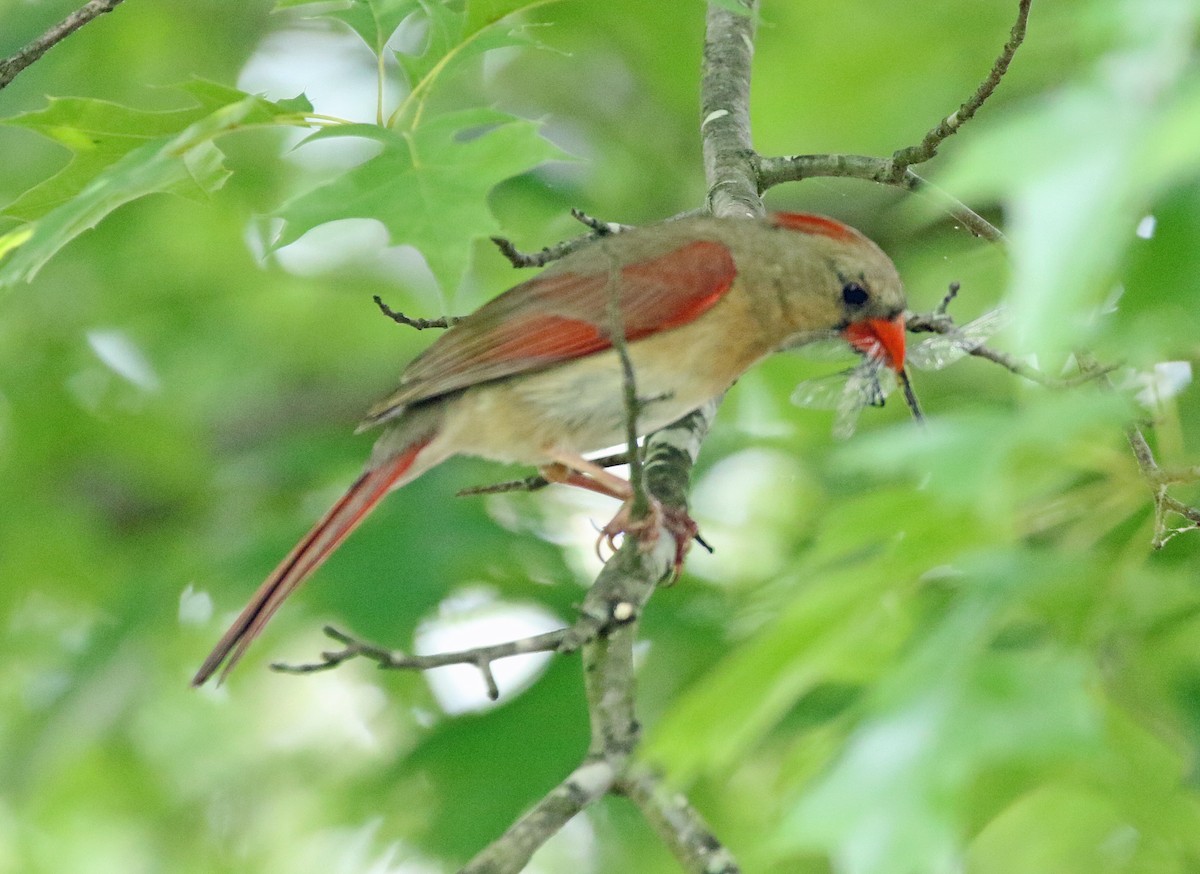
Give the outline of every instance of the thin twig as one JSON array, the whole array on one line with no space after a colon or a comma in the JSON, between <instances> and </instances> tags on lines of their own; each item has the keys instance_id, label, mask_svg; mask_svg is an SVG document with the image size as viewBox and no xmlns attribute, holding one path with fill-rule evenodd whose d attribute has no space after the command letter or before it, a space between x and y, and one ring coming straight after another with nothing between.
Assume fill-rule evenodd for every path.
<instances>
[{"instance_id":1,"label":"thin twig","mask_svg":"<svg viewBox=\"0 0 1200 874\"><path fill-rule=\"evenodd\" d=\"M481 495L500 494L520 491L527 492L537 491L550 485L550 481L540 474L534 474L518 480L512 480L486 485L473 486L461 489L456 493L455 497L465 497Z\"/></svg>"},{"instance_id":2,"label":"thin twig","mask_svg":"<svg viewBox=\"0 0 1200 874\"><path fill-rule=\"evenodd\" d=\"M923 191L935 194L942 200L949 215L977 236L995 242L1003 242L1004 236L1000 230L960 201L931 185L910 168L933 158L942 142L955 133L971 118L991 95L1002 79L1025 36L1031 0L1020 0L1017 19L1010 33L1010 37L986 78L962 106L927 133L920 144L898 150L889 158L854 155L798 155L754 158L758 191L763 192L780 183L818 177L855 178L896 187L909 192Z\"/></svg>"},{"instance_id":3,"label":"thin twig","mask_svg":"<svg viewBox=\"0 0 1200 874\"><path fill-rule=\"evenodd\" d=\"M898 179L909 166L925 162L933 158L942 142L957 132L961 126L971 119L1000 84L1017 50L1025 39L1029 12L1032 0L1020 0L1017 19L1010 32L1010 38L994 63L987 77L966 102L927 133L918 145L897 150L892 156L893 176Z\"/></svg>"},{"instance_id":4,"label":"thin twig","mask_svg":"<svg viewBox=\"0 0 1200 874\"><path fill-rule=\"evenodd\" d=\"M605 759L589 757L564 780L542 798L496 840L482 851L460 870L459 874L516 874L524 869L535 852L570 820L609 792L617 776L616 768Z\"/></svg>"},{"instance_id":5,"label":"thin twig","mask_svg":"<svg viewBox=\"0 0 1200 874\"><path fill-rule=\"evenodd\" d=\"M630 509L630 518L635 521L643 519L650 511L651 504L644 487L642 461L638 445L639 430L638 422L643 404L637 393L636 376L630 356L624 328L624 322L620 297L620 264L613 254L609 273L607 314L609 326L609 338L618 357L622 371L622 386L625 411L625 441L630 470L628 479L633 492L633 497Z\"/></svg>"},{"instance_id":6,"label":"thin twig","mask_svg":"<svg viewBox=\"0 0 1200 874\"><path fill-rule=\"evenodd\" d=\"M491 236L491 240L510 263L517 268L533 268L540 267L559 259L593 242L598 238L615 234L631 229L632 226L604 221L595 218L577 209L571 209L571 216L586 226L593 232L546 247L535 253L523 253L507 238L500 236Z\"/></svg>"},{"instance_id":7,"label":"thin twig","mask_svg":"<svg viewBox=\"0 0 1200 874\"><path fill-rule=\"evenodd\" d=\"M571 208L570 213L573 218L593 231L596 237L611 236L632 229L633 225L628 225L604 221L594 217L577 208Z\"/></svg>"},{"instance_id":8,"label":"thin twig","mask_svg":"<svg viewBox=\"0 0 1200 874\"><path fill-rule=\"evenodd\" d=\"M1171 539L1182 533L1200 530L1200 509L1178 500L1167 492L1170 484L1194 482L1200 478L1200 467L1164 469L1159 464L1141 426L1135 422L1126 429L1126 436L1143 477L1151 489L1154 503L1155 526L1151 544L1155 550L1161 550ZM1110 369L1103 369L1087 353L1076 353L1082 371L1093 373L1106 389L1115 390L1109 375ZM1171 513L1186 519L1190 524L1180 528L1171 526L1168 520Z\"/></svg>"},{"instance_id":9,"label":"thin twig","mask_svg":"<svg viewBox=\"0 0 1200 874\"><path fill-rule=\"evenodd\" d=\"M280 663L273 663L270 668L281 673L306 674L329 670L355 658L364 658L375 662L380 669L423 671L451 665L472 665L482 673L489 698L496 700L499 696L499 690L491 669L492 662L505 658L539 652L557 652L569 629L562 629L503 643L477 647L468 650L426 655L412 655L378 646L355 638L331 626L325 626L324 634L343 645L341 650L322 652L320 662L295 665Z\"/></svg>"},{"instance_id":10,"label":"thin twig","mask_svg":"<svg viewBox=\"0 0 1200 874\"><path fill-rule=\"evenodd\" d=\"M405 315L401 312L392 310L382 299L380 295L374 295L373 299L383 314L397 323L419 330L432 328L445 329L452 327L462 321L463 317L444 317L436 319L413 318Z\"/></svg>"},{"instance_id":11,"label":"thin twig","mask_svg":"<svg viewBox=\"0 0 1200 874\"><path fill-rule=\"evenodd\" d=\"M1069 377L1054 377L1043 372L1029 364L1010 355L981 343L963 348L967 354L991 361L1021 377L1044 386L1058 389L1075 387L1095 380L1100 373L1111 371L1114 367L1092 372L1081 369L1079 374ZM959 330L952 317L945 313L944 307L949 301L945 300L931 313L910 314L905 322L907 330L914 333L934 333L952 336Z\"/></svg>"},{"instance_id":12,"label":"thin twig","mask_svg":"<svg viewBox=\"0 0 1200 874\"><path fill-rule=\"evenodd\" d=\"M1200 480L1200 466L1192 466L1194 467L1163 469L1165 468L1158 468L1156 474L1159 481L1166 484L1173 484L1194 483Z\"/></svg>"},{"instance_id":13,"label":"thin twig","mask_svg":"<svg viewBox=\"0 0 1200 874\"><path fill-rule=\"evenodd\" d=\"M14 54L0 61L0 90L12 82L18 74L38 60L52 47L89 22L102 15L112 11L123 0L91 0L86 5L75 11Z\"/></svg>"},{"instance_id":14,"label":"thin twig","mask_svg":"<svg viewBox=\"0 0 1200 874\"><path fill-rule=\"evenodd\" d=\"M950 305L956 299L961 287L960 283L956 282L952 282L949 286L947 292L940 303L934 310L933 315L936 317L946 316Z\"/></svg>"},{"instance_id":15,"label":"thin twig","mask_svg":"<svg viewBox=\"0 0 1200 874\"><path fill-rule=\"evenodd\" d=\"M525 253L521 251L507 238L499 236L491 236L491 240L510 263L517 268L537 268L559 259L592 241L593 237L589 234L546 247L535 253Z\"/></svg>"},{"instance_id":16,"label":"thin twig","mask_svg":"<svg viewBox=\"0 0 1200 874\"><path fill-rule=\"evenodd\" d=\"M692 874L737 874L741 870L727 848L722 845L700 815L681 793L670 791L658 775L645 767L636 767L619 781L617 788L635 804L684 869Z\"/></svg>"},{"instance_id":17,"label":"thin twig","mask_svg":"<svg viewBox=\"0 0 1200 874\"><path fill-rule=\"evenodd\" d=\"M945 212L976 236L992 242L1002 242L1005 238L1001 231L960 201L915 173L909 168L897 177L893 172L891 159L859 155L834 154L757 157L756 162L759 187L762 192L782 183L798 181L808 178L852 178L897 187L905 191L932 195L941 202Z\"/></svg>"}]
</instances>

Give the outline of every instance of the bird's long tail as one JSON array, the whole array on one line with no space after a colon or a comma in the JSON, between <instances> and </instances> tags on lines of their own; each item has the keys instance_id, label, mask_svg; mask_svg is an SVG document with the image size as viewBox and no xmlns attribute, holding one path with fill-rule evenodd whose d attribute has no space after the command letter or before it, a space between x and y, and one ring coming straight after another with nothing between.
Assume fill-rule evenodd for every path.
<instances>
[{"instance_id":1,"label":"bird's long tail","mask_svg":"<svg viewBox=\"0 0 1200 874\"><path fill-rule=\"evenodd\" d=\"M401 482L412 467L419 453L432 439L427 436L410 444L400 453L363 473L348 490L313 527L261 585L245 608L204 662L192 680L192 686L202 686L224 663L221 680L229 673L286 598L302 584L360 523L389 491Z\"/></svg>"}]
</instances>

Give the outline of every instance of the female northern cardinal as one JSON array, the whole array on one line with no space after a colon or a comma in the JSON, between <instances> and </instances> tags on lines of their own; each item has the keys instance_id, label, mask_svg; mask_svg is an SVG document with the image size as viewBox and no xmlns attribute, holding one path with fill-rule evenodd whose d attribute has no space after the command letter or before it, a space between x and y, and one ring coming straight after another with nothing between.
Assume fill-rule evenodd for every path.
<instances>
[{"instance_id":1,"label":"female northern cardinal","mask_svg":"<svg viewBox=\"0 0 1200 874\"><path fill-rule=\"evenodd\" d=\"M610 338L618 310L641 405L637 425L640 434L661 428L724 393L741 374L769 353L810 340L840 334L853 346L900 373L904 365L904 292L893 263L859 231L822 216L782 213L763 219L689 218L606 236L556 262L540 275L505 292L451 328L405 369L398 390L371 409L362 427L386 424L364 472L270 575L197 672L192 684L201 685L225 662L227 674L288 595L307 579L387 493L452 456L461 454L540 466L548 479L588 487L626 501L602 537L628 530L654 537L660 518L632 527L628 515L629 483L583 458L581 454L624 442L627 421L622 364ZM687 517L673 529L681 556L695 528Z\"/></svg>"}]
</instances>

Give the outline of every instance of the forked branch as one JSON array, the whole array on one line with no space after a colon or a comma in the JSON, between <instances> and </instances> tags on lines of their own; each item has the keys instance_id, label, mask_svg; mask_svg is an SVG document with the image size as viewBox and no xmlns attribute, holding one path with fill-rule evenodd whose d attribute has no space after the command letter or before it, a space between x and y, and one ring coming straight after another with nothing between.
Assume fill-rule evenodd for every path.
<instances>
[{"instance_id":1,"label":"forked branch","mask_svg":"<svg viewBox=\"0 0 1200 874\"><path fill-rule=\"evenodd\" d=\"M492 663L504 658L540 652L554 652L559 650L568 629L561 629L522 639L460 651L425 655L411 655L362 641L331 626L326 626L323 630L326 635L342 645L342 649L322 652L320 661L297 665L281 663L271 664L272 669L282 673L301 674L314 673L332 669L350 660L362 658L375 662L380 669L424 671L451 665L472 665L482 673L489 699L496 700L499 696L499 689L491 668Z\"/></svg>"},{"instance_id":2,"label":"forked branch","mask_svg":"<svg viewBox=\"0 0 1200 874\"><path fill-rule=\"evenodd\" d=\"M935 156L942 142L957 132L963 124L970 120L992 94L1006 73L1016 52L1025 39L1029 13L1032 0L1020 0L1017 20L1012 27L1008 41L994 63L988 75L967 101L928 132L919 144L898 150L892 155L893 177L898 180L909 166L927 161Z\"/></svg>"},{"instance_id":3,"label":"forked branch","mask_svg":"<svg viewBox=\"0 0 1200 874\"><path fill-rule=\"evenodd\" d=\"M934 158L941 144L975 115L1000 84L1025 37L1032 0L1019 0L1018 14L1008 41L985 78L970 97L956 110L929 131L917 145L899 149L889 158L854 155L799 155L755 158L759 191L764 191L780 183L816 177L854 178L897 187L909 192L930 191L943 201L946 211L975 235L993 241L1004 240L1000 230L968 207L948 194L932 187L910 168Z\"/></svg>"}]
</instances>

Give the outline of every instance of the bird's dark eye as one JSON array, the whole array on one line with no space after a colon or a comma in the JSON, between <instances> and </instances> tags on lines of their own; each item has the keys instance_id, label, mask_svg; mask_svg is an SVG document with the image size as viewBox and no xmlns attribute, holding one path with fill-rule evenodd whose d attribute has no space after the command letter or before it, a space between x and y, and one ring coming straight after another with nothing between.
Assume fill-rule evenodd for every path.
<instances>
[{"instance_id":1,"label":"bird's dark eye","mask_svg":"<svg viewBox=\"0 0 1200 874\"><path fill-rule=\"evenodd\" d=\"M842 295L844 301L848 306L859 307L866 303L869 297L869 293L863 286L856 282L848 282L843 286Z\"/></svg>"}]
</instances>

